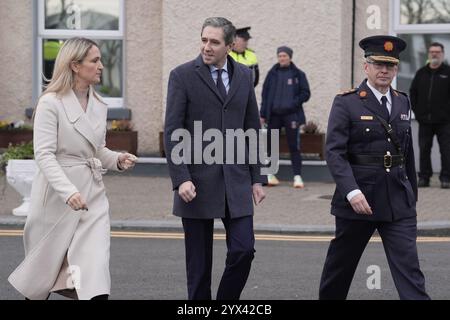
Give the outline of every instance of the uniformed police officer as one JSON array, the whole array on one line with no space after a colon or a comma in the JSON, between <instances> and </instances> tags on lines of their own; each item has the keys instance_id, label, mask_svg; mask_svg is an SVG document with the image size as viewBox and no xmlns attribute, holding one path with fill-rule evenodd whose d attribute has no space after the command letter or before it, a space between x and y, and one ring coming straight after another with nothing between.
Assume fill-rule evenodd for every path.
<instances>
[{"instance_id":1,"label":"uniformed police officer","mask_svg":"<svg viewBox=\"0 0 450 320\"><path fill-rule=\"evenodd\" d=\"M416 211L417 185L410 125L410 105L408 97L405 93L393 89L390 85L397 73L399 60L399 53L406 48L406 43L399 38L390 36L373 36L361 40L359 44L365 53L364 70L368 78L357 88L336 96L329 117L326 146L327 163L336 183L336 190L331 203L331 212L336 218L336 230L335 237L330 244L321 279L319 299L345 299L360 258L369 240L376 228L381 237L394 282L401 299L430 299L425 290L425 279L420 269L416 245L417 227Z\"/></svg>"},{"instance_id":2,"label":"uniformed police officer","mask_svg":"<svg viewBox=\"0 0 450 320\"><path fill-rule=\"evenodd\" d=\"M248 48L248 42L251 37L248 31L252 28L250 27L244 27L236 30L235 42L231 52L229 54L235 61L245 65L251 69L253 73L254 86L255 88L259 81L259 70L258 61L256 55L253 50Z\"/></svg>"}]
</instances>

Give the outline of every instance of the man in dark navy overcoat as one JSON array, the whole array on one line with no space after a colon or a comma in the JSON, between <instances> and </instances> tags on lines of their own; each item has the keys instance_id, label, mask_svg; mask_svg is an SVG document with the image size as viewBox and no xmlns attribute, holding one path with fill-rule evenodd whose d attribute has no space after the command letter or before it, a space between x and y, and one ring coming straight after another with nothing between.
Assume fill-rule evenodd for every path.
<instances>
[{"instance_id":1,"label":"man in dark navy overcoat","mask_svg":"<svg viewBox=\"0 0 450 320\"><path fill-rule=\"evenodd\" d=\"M405 93L395 90L390 85L398 71L399 53L406 48L406 43L399 38L388 36L371 36L360 41L360 46L365 52L364 70L367 77L358 88L336 96L329 117L326 146L327 163L336 183L336 190L331 203L331 212L336 218L336 230L335 237L330 244L321 279L319 295L319 299L346 299L351 282L361 256L372 234L377 230L381 237L393 279L401 299L429 299L425 289L425 279L420 269L416 243L417 231L416 206L417 196L417 185L410 122L410 105L408 97Z\"/></svg>"},{"instance_id":2,"label":"man in dark navy overcoat","mask_svg":"<svg viewBox=\"0 0 450 320\"><path fill-rule=\"evenodd\" d=\"M235 27L226 18L214 17L205 20L201 33L200 54L196 59L181 65L172 70L169 78L167 104L164 133L167 158L174 191L173 214L182 218L185 238L188 299L211 300L211 277L213 249L213 227L215 218L221 218L226 231L227 255L224 272L217 291L217 300L234 300L239 299L248 277L254 255L253 202L258 205L265 197L262 184L268 180L260 171L260 164L248 161L244 163L234 162L225 164L218 162L211 163L202 158L209 145L205 138L208 132L219 132L225 140L230 131L249 131L256 132L261 129L251 70L228 56L234 41ZM178 130L186 130L192 138L193 163L173 161L172 154L179 142L171 137ZM245 152L246 159L258 150L252 150L249 142L240 152ZM197 149L195 140L201 140ZM196 124L201 124L200 129L196 129ZM196 161L197 156L201 161Z\"/></svg>"}]
</instances>

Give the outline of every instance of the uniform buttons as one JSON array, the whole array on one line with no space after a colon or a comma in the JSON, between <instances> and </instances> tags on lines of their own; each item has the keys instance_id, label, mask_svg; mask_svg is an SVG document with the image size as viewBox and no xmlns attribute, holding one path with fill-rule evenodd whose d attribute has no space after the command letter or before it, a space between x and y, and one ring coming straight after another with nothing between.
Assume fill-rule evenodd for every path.
<instances>
[{"instance_id":1,"label":"uniform buttons","mask_svg":"<svg viewBox=\"0 0 450 320\"><path fill-rule=\"evenodd\" d=\"M391 142L391 139L389 138L386 140L389 142Z\"/></svg>"},{"instance_id":2,"label":"uniform buttons","mask_svg":"<svg viewBox=\"0 0 450 320\"><path fill-rule=\"evenodd\" d=\"M405 179L408 180L408 176L405 176Z\"/></svg>"},{"instance_id":3,"label":"uniform buttons","mask_svg":"<svg viewBox=\"0 0 450 320\"><path fill-rule=\"evenodd\" d=\"M386 168L386 172L388 172L389 174L390 170L389 168L388 168Z\"/></svg>"},{"instance_id":4,"label":"uniform buttons","mask_svg":"<svg viewBox=\"0 0 450 320\"><path fill-rule=\"evenodd\" d=\"M365 131L368 132L370 131L370 128L366 128Z\"/></svg>"}]
</instances>

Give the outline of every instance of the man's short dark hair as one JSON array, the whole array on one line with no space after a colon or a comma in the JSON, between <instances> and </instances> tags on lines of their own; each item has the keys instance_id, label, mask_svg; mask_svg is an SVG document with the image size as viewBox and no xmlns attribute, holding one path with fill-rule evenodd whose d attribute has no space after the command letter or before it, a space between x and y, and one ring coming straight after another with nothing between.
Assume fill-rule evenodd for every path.
<instances>
[{"instance_id":1,"label":"man's short dark hair","mask_svg":"<svg viewBox=\"0 0 450 320\"><path fill-rule=\"evenodd\" d=\"M227 45L231 44L234 40L236 32L236 28L234 26L230 21L225 18L221 17L210 17L205 20L203 24L201 33L203 33L204 28L208 26L209 26L222 29L224 33L224 40L226 45Z\"/></svg>"},{"instance_id":2,"label":"man's short dark hair","mask_svg":"<svg viewBox=\"0 0 450 320\"><path fill-rule=\"evenodd\" d=\"M444 51L444 45L438 42L434 42L432 43L431 43L429 47L439 47L443 50L441 51Z\"/></svg>"}]
</instances>

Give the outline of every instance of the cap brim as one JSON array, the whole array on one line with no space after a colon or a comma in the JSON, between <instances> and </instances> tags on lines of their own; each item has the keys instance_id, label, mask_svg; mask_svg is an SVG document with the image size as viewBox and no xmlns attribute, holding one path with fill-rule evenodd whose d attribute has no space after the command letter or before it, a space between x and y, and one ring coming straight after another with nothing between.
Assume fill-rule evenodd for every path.
<instances>
[{"instance_id":1,"label":"cap brim","mask_svg":"<svg viewBox=\"0 0 450 320\"><path fill-rule=\"evenodd\" d=\"M396 66L399 62L399 59L393 57L387 56L370 56L366 58L370 61L376 62L387 63L396 64Z\"/></svg>"},{"instance_id":2,"label":"cap brim","mask_svg":"<svg viewBox=\"0 0 450 320\"><path fill-rule=\"evenodd\" d=\"M250 35L240 34L236 34L236 37L239 37L245 39L245 40L249 40L251 37Z\"/></svg>"}]
</instances>

